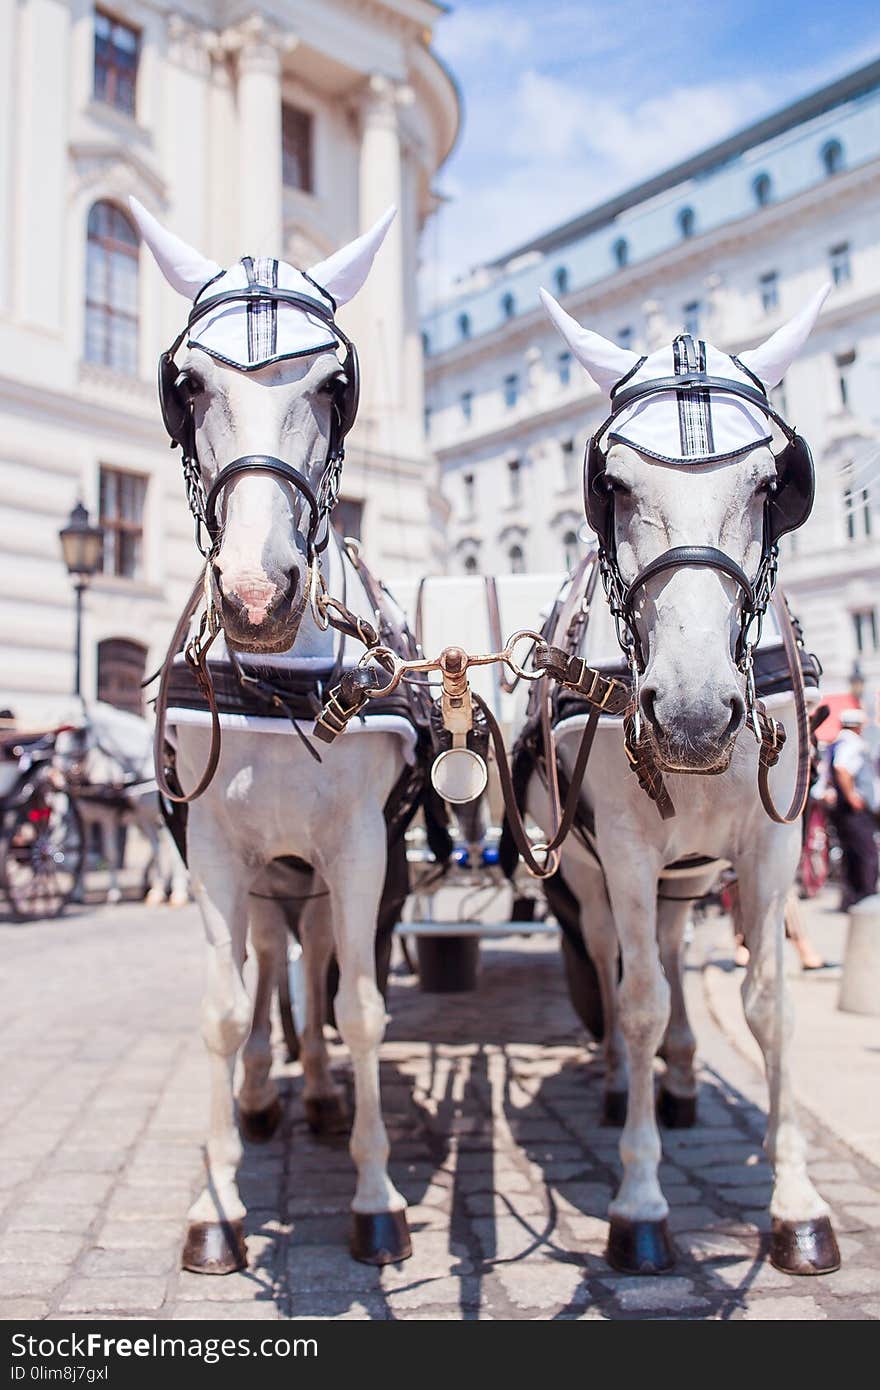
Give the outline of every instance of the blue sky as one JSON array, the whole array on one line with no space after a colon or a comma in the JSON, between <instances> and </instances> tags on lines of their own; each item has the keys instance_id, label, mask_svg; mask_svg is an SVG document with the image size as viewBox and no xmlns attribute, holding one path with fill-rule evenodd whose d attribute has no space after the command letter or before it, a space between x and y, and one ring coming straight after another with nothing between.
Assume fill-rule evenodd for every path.
<instances>
[{"instance_id":1,"label":"blue sky","mask_svg":"<svg viewBox=\"0 0 880 1390\"><path fill-rule=\"evenodd\" d=\"M573 215L880 54L880 6L873 0L739 0L733 5L717 0L531 0L460 0L435 28L435 47L455 75L463 96L464 120L457 147L435 184L450 199L430 222L423 243L422 289L426 304L443 294L457 275Z\"/></svg>"}]
</instances>

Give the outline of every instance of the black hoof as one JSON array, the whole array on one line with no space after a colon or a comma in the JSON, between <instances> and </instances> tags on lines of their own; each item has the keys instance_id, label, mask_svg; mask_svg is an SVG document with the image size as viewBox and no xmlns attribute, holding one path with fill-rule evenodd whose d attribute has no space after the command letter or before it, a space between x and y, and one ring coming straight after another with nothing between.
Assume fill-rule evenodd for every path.
<instances>
[{"instance_id":1,"label":"black hoof","mask_svg":"<svg viewBox=\"0 0 880 1390\"><path fill-rule=\"evenodd\" d=\"M353 1259L372 1265L381 1266L402 1261L412 1256L412 1248L405 1210L372 1214L354 1213L350 1249Z\"/></svg>"},{"instance_id":2,"label":"black hoof","mask_svg":"<svg viewBox=\"0 0 880 1390\"><path fill-rule=\"evenodd\" d=\"M189 1226L182 1254L181 1264L184 1269L200 1274L217 1275L229 1274L247 1267L247 1252L241 1219L236 1221L192 1222Z\"/></svg>"},{"instance_id":3,"label":"black hoof","mask_svg":"<svg viewBox=\"0 0 880 1390\"><path fill-rule=\"evenodd\" d=\"M666 1220L657 1221L645 1220L634 1221L618 1217L611 1217L606 1257L611 1267L620 1272L631 1274L657 1274L669 1271L675 1265L675 1250L671 1241Z\"/></svg>"},{"instance_id":4,"label":"black hoof","mask_svg":"<svg viewBox=\"0 0 880 1390\"><path fill-rule=\"evenodd\" d=\"M677 1096L661 1086L657 1100L657 1115L661 1124L670 1129L680 1129L693 1127L697 1120L697 1097Z\"/></svg>"},{"instance_id":5,"label":"black hoof","mask_svg":"<svg viewBox=\"0 0 880 1390\"><path fill-rule=\"evenodd\" d=\"M336 1096L305 1098L304 1105L306 1121L311 1132L316 1135L329 1135L345 1133L350 1128L348 1117L340 1098Z\"/></svg>"},{"instance_id":6,"label":"black hoof","mask_svg":"<svg viewBox=\"0 0 880 1390\"><path fill-rule=\"evenodd\" d=\"M795 1275L820 1275L838 1270L842 1261L831 1221L826 1215L815 1219L801 1222L789 1222L777 1218L773 1219L769 1253L771 1262L775 1268L785 1273Z\"/></svg>"},{"instance_id":7,"label":"black hoof","mask_svg":"<svg viewBox=\"0 0 880 1390\"><path fill-rule=\"evenodd\" d=\"M270 1105L263 1110L250 1112L239 1109L239 1127L242 1137L249 1142L260 1143L265 1143L271 1140L275 1133L281 1120L283 1111L280 1100L276 1098Z\"/></svg>"},{"instance_id":8,"label":"black hoof","mask_svg":"<svg viewBox=\"0 0 880 1390\"><path fill-rule=\"evenodd\" d=\"M603 1105L602 1124L606 1126L621 1127L625 1124L627 1111L628 1095L627 1091L605 1091L603 1098Z\"/></svg>"}]
</instances>

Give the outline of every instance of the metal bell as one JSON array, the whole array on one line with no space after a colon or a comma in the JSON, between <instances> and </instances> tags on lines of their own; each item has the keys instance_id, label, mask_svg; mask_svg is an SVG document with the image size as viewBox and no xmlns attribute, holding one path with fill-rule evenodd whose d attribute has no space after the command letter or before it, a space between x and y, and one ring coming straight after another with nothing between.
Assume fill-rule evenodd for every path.
<instances>
[{"instance_id":1,"label":"metal bell","mask_svg":"<svg viewBox=\"0 0 880 1390\"><path fill-rule=\"evenodd\" d=\"M445 800L454 805L462 805L477 799L487 787L488 773L486 762L479 754L465 747L453 747L439 754L434 761L431 771L431 780L435 790Z\"/></svg>"}]
</instances>

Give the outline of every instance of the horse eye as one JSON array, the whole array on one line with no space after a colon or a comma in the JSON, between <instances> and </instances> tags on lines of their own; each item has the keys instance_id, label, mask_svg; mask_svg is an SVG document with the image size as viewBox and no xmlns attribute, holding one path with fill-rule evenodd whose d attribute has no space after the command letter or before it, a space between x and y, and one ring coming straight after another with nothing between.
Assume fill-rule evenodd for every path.
<instances>
[{"instance_id":1,"label":"horse eye","mask_svg":"<svg viewBox=\"0 0 880 1390\"><path fill-rule=\"evenodd\" d=\"M755 492L756 496L766 495L773 496L778 490L778 479L774 476L762 480L756 487Z\"/></svg>"},{"instance_id":2,"label":"horse eye","mask_svg":"<svg viewBox=\"0 0 880 1390\"><path fill-rule=\"evenodd\" d=\"M189 399L193 399L204 391L205 383L193 370L189 369L181 372L175 380L175 389Z\"/></svg>"},{"instance_id":3,"label":"horse eye","mask_svg":"<svg viewBox=\"0 0 880 1390\"><path fill-rule=\"evenodd\" d=\"M632 491L630 487L617 478L611 477L606 474L604 487L607 491L621 497L626 497L631 496Z\"/></svg>"},{"instance_id":4,"label":"horse eye","mask_svg":"<svg viewBox=\"0 0 880 1390\"><path fill-rule=\"evenodd\" d=\"M321 385L319 389L321 393L333 396L345 383L345 377L343 373L332 373Z\"/></svg>"}]
</instances>

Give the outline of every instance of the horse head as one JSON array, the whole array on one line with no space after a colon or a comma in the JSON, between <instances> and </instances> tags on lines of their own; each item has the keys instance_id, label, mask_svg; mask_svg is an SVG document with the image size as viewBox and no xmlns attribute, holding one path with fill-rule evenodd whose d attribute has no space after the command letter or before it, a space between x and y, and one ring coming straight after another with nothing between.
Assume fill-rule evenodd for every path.
<instances>
[{"instance_id":1,"label":"horse head","mask_svg":"<svg viewBox=\"0 0 880 1390\"><path fill-rule=\"evenodd\" d=\"M160 387L166 423L192 471L211 542L209 559L216 605L228 644L238 650L263 653L287 650L295 639L308 596L311 569L326 538L341 465L343 440L357 409L357 357L353 346L335 323L335 311L362 287L394 214L393 208L369 231L306 272L278 260L246 256L226 270L167 231L134 200L130 201L141 232L166 280L192 304L186 329L160 363Z\"/></svg>"},{"instance_id":2,"label":"horse head","mask_svg":"<svg viewBox=\"0 0 880 1390\"><path fill-rule=\"evenodd\" d=\"M544 291L541 295L550 318L593 380L610 398L611 412L589 442L584 496L588 518L598 535L606 582L638 689L639 713L650 731L658 764L668 771L715 772L725 769L746 716L746 674L750 653L772 585L778 536L805 522L812 502L813 470L807 446L777 413L766 395L781 379L808 337L830 287L826 286L790 321L757 348L734 357L687 334L644 358L580 326Z\"/></svg>"}]
</instances>

